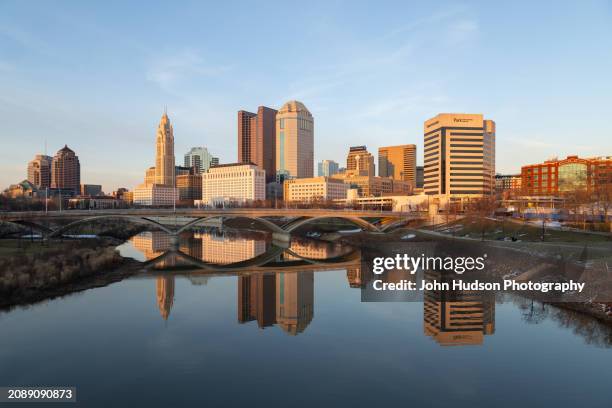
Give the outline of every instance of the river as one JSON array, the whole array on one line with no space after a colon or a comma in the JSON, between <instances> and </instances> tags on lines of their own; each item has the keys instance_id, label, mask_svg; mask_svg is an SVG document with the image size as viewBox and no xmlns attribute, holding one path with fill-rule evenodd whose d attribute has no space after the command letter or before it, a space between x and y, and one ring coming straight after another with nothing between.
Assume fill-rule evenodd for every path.
<instances>
[{"instance_id":1,"label":"river","mask_svg":"<svg viewBox=\"0 0 612 408\"><path fill-rule=\"evenodd\" d=\"M184 258L159 258L172 244L160 233L143 233L119 247L122 255L145 261L158 258L161 266L144 275L99 288L0 313L0 386L76 386L78 406L97 407L127 406L166 407L191 406L323 406L377 407L385 406L608 407L612 406L610 330L585 316L507 295L481 297L468 325L449 323L458 302L432 303L430 299L407 302L361 302L360 271L346 264L348 248L297 240L291 243L293 266L237 275L212 270L201 274L179 268ZM179 248L191 258L222 265L247 260L267 252L271 244L257 235L245 238L200 231L180 240ZM300 257L311 259L337 258L345 266L315 265L309 270Z\"/></svg>"}]
</instances>

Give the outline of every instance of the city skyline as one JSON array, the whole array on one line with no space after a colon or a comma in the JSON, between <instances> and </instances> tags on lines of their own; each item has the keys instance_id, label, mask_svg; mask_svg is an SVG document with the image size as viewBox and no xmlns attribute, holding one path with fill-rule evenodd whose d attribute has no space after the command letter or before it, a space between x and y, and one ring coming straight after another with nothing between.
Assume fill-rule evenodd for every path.
<instances>
[{"instance_id":1,"label":"city skyline","mask_svg":"<svg viewBox=\"0 0 612 408\"><path fill-rule=\"evenodd\" d=\"M365 144L374 153L381 146L417 144L417 165L422 165L422 121L441 112L478 112L495 119L499 127L497 172L519 174L521 165L541 162L551 157L608 155L610 134L604 123L612 88L607 78L612 62L603 52L611 44L610 6L607 2L567 3L554 9L530 3L529 11L484 3L426 6L412 4L373 8L361 3L348 8L346 3L322 4L307 11L291 40L276 35L290 24L291 7L270 7L264 11L249 10L248 19L256 12L266 24L258 25L250 35L274 35L276 42L251 44L248 50L238 47L246 33L223 26L220 16L237 13L221 4L208 11L192 5L176 10L132 4L120 11L115 7L59 7L43 4L33 7L15 2L5 2L0 12L0 84L6 91L0 98L0 116L4 122L3 147L0 157L0 188L25 179L25 164L37 154L49 154L68 143L80 156L83 182L102 185L106 192L140 183L144 164L152 161L150 146L160 112L166 104L176 126L176 152L182 154L194 146L205 146L224 163L236 161L235 116L239 109L263 105L278 108L287 100L300 99L316 117L314 162L329 159L342 163L347 146ZM272 64L265 58L291 42L297 45L280 64ZM166 21L182 21L172 30L139 30L142 26L153 27L163 10ZM244 58L262 54L247 67L238 64ZM450 64L421 64L440 57ZM523 29L515 30L519 11ZM138 13L139 21L132 27L130 18ZM238 10L236 19L248 17Z\"/></svg>"}]
</instances>

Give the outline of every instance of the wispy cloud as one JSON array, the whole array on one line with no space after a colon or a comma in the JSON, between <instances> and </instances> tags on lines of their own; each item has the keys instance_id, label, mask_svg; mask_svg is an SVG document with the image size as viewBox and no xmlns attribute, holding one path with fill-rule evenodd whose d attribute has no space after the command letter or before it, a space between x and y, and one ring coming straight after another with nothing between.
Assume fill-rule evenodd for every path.
<instances>
[{"instance_id":1,"label":"wispy cloud","mask_svg":"<svg viewBox=\"0 0 612 408\"><path fill-rule=\"evenodd\" d=\"M219 65L211 63L198 52L192 49L186 49L176 54L172 55L163 54L164 56L153 61L146 74L147 80L155 83L164 90L169 92L173 92L176 86L183 81L199 76L206 77L214 77L225 74L233 68L229 65Z\"/></svg>"},{"instance_id":2,"label":"wispy cloud","mask_svg":"<svg viewBox=\"0 0 612 408\"><path fill-rule=\"evenodd\" d=\"M479 25L475 20L471 19L463 19L451 23L448 28L447 35L447 44L452 46L465 43L474 39L479 35Z\"/></svg>"}]
</instances>

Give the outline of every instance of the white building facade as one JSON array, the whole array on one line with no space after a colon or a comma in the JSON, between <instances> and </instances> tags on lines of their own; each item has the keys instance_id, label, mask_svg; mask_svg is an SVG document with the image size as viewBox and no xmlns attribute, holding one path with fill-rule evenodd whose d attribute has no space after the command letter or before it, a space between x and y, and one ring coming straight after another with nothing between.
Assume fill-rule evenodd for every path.
<instances>
[{"instance_id":1,"label":"white building facade","mask_svg":"<svg viewBox=\"0 0 612 408\"><path fill-rule=\"evenodd\" d=\"M142 184L134 189L133 200L133 205L148 206L172 206L177 199L178 201L178 189L174 187L165 185L155 184Z\"/></svg>"},{"instance_id":2,"label":"white building facade","mask_svg":"<svg viewBox=\"0 0 612 408\"><path fill-rule=\"evenodd\" d=\"M202 174L202 204L211 206L227 204L233 202L243 203L251 201L265 200L265 171L252 164L246 164L238 163L236 164L228 164L211 167L207 173Z\"/></svg>"},{"instance_id":3,"label":"white building facade","mask_svg":"<svg viewBox=\"0 0 612 408\"><path fill-rule=\"evenodd\" d=\"M326 200L347 199L347 194L348 184L344 183L342 179L336 179L323 176L319 177L284 180L284 199L287 201L292 201L307 202L319 200Z\"/></svg>"}]
</instances>

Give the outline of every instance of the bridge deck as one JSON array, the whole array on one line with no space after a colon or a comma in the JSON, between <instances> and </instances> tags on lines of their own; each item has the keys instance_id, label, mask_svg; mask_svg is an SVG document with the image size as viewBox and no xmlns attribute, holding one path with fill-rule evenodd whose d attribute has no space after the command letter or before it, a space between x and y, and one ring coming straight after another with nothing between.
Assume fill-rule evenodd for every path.
<instances>
[{"instance_id":1,"label":"bridge deck","mask_svg":"<svg viewBox=\"0 0 612 408\"><path fill-rule=\"evenodd\" d=\"M286 208L281 209L265 208L234 208L230 209L178 209L174 211L170 209L122 209L100 210L74 210L56 211L0 212L0 219L5 221L50 218L62 219L98 216L134 216L143 217L180 216L197 218L211 216L226 216L265 217L357 217L361 218L366 217L403 218L409 217L418 218L420 214L412 212L379 211L373 210L298 209Z\"/></svg>"}]
</instances>

